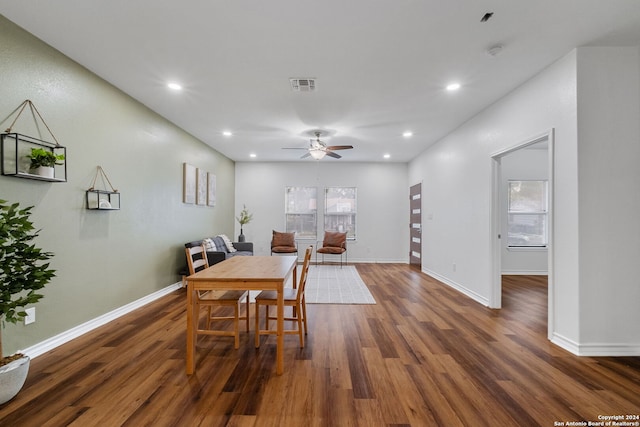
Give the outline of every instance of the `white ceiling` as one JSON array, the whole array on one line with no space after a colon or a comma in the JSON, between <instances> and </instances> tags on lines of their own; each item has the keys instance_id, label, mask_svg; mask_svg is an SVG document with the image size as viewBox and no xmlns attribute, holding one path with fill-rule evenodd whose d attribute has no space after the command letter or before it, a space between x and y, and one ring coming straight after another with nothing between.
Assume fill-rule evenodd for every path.
<instances>
[{"instance_id":1,"label":"white ceiling","mask_svg":"<svg viewBox=\"0 0 640 427\"><path fill-rule=\"evenodd\" d=\"M206 0L55 0L0 0L0 13L233 160L250 162L249 153L256 153L255 161L296 161L304 151L285 150L281 147L306 147L314 129L327 130L331 137L323 138L329 145L352 144L355 149L341 152L342 160L326 158L322 161L407 161L576 46L640 46L640 0L347 0ZM294 93L288 84L291 77L316 77L318 89L313 93ZM485 51L496 43L505 46L500 54L491 58ZM182 83L184 90L176 94L165 87L170 80ZM446 92L445 86L455 80L463 86L455 93ZM486 23L479 22L487 11L495 14ZM406 130L414 132L411 138L401 137ZM230 138L221 134L226 130L234 132ZM384 152L392 156L383 160Z\"/></svg>"}]
</instances>

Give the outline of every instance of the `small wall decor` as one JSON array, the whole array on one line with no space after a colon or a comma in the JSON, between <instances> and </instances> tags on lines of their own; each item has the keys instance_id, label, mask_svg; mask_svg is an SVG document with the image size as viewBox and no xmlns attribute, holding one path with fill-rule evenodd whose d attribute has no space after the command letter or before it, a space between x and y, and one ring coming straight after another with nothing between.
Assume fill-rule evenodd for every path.
<instances>
[{"instance_id":1,"label":"small wall decor","mask_svg":"<svg viewBox=\"0 0 640 427\"><path fill-rule=\"evenodd\" d=\"M207 201L207 173L204 169L197 168L196 178L197 182L196 205L206 205Z\"/></svg>"},{"instance_id":2,"label":"small wall decor","mask_svg":"<svg viewBox=\"0 0 640 427\"><path fill-rule=\"evenodd\" d=\"M209 172L208 171L207 200L207 205L212 207L215 206L216 202L216 175Z\"/></svg>"},{"instance_id":3,"label":"small wall decor","mask_svg":"<svg viewBox=\"0 0 640 427\"><path fill-rule=\"evenodd\" d=\"M195 203L196 199L196 169L194 166L184 162L183 167L183 203L191 204Z\"/></svg>"},{"instance_id":4,"label":"small wall decor","mask_svg":"<svg viewBox=\"0 0 640 427\"><path fill-rule=\"evenodd\" d=\"M66 148L60 145L31 100L26 100L8 116L18 112L10 126L0 136L0 151L2 175L12 176L37 180L55 182L66 182L67 178ZM38 117L55 142L51 142L18 133L12 132L12 128L27 106L29 106L32 116L38 126L37 119Z\"/></svg>"},{"instance_id":5,"label":"small wall decor","mask_svg":"<svg viewBox=\"0 0 640 427\"><path fill-rule=\"evenodd\" d=\"M90 210L119 210L121 206L120 201L120 193L112 185L109 179L101 166L97 166L96 173L93 180L92 185L86 192L86 207ZM95 188L96 182L99 175L102 181L105 186L105 190L99 190ZM106 189L105 180L111 189L110 191Z\"/></svg>"}]
</instances>

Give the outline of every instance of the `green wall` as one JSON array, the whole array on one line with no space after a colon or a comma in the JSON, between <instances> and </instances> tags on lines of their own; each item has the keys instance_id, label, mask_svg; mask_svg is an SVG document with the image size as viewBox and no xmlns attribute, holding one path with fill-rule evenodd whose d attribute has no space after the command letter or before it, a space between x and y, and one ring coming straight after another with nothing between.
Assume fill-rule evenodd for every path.
<instances>
[{"instance_id":1,"label":"green wall","mask_svg":"<svg viewBox=\"0 0 640 427\"><path fill-rule=\"evenodd\" d=\"M55 253L52 263L58 275L44 291L45 298L36 305L36 323L28 325L6 325L2 332L5 355L28 347L179 281L178 270L184 263L183 242L222 233L234 236L234 163L222 155L9 21L0 15L0 125L3 132L14 118L8 116L25 99L31 99L62 146L67 146L68 183L52 183L0 176L0 198L26 206L35 205L32 219L41 232L36 244ZM217 174L217 203L215 207L182 204L182 169L183 161ZM121 192L122 209L118 211L88 211L85 206L85 191L90 187L98 165L103 167L115 188ZM50 140L44 129L39 133L31 116L24 112L12 131Z\"/></svg>"}]
</instances>

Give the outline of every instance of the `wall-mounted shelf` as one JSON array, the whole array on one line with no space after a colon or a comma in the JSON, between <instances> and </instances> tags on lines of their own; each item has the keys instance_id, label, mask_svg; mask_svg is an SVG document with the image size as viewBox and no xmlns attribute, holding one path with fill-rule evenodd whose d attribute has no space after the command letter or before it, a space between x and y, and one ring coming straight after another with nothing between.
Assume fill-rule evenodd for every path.
<instances>
[{"instance_id":1,"label":"wall-mounted shelf","mask_svg":"<svg viewBox=\"0 0 640 427\"><path fill-rule=\"evenodd\" d=\"M116 191L111 191L90 189L86 191L86 197L87 209L92 210L120 210L120 193Z\"/></svg>"},{"instance_id":2,"label":"wall-mounted shelf","mask_svg":"<svg viewBox=\"0 0 640 427\"><path fill-rule=\"evenodd\" d=\"M35 180L53 182L67 182L67 175L66 148L62 146L25 135L17 133L4 133L0 135L0 145L1 171L2 175ZM42 176L31 172L29 156L32 148L41 148L51 152L57 155L63 155L65 159L62 165L58 165L54 166L54 173L53 177Z\"/></svg>"},{"instance_id":3,"label":"wall-mounted shelf","mask_svg":"<svg viewBox=\"0 0 640 427\"><path fill-rule=\"evenodd\" d=\"M91 187L86 192L86 208L89 210L120 210L121 205L120 200L120 192L112 186L110 181L101 166L97 166L96 172ZM104 185L108 184L111 190L99 190L95 188L99 175L103 184Z\"/></svg>"},{"instance_id":4,"label":"wall-mounted shelf","mask_svg":"<svg viewBox=\"0 0 640 427\"><path fill-rule=\"evenodd\" d=\"M48 126L33 103L28 99L20 104L10 115L17 113L13 121L4 133L0 134L0 167L2 175L35 180L53 182L67 182L66 148L60 145ZM41 123L49 133L54 142L50 142L18 133L12 132L12 129L28 105L37 129L41 129L37 119L39 118Z\"/></svg>"},{"instance_id":5,"label":"wall-mounted shelf","mask_svg":"<svg viewBox=\"0 0 640 427\"><path fill-rule=\"evenodd\" d=\"M18 174L4 174L3 172L4 175L20 177L21 178L36 180L52 182L66 182L66 179L50 178L35 174L20 172L16 173Z\"/></svg>"}]
</instances>

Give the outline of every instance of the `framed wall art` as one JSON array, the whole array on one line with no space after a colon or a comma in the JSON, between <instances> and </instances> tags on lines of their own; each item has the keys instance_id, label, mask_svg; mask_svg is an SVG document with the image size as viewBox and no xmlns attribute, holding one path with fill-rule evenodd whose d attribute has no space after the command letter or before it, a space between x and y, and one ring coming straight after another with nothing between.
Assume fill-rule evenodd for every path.
<instances>
[{"instance_id":1,"label":"framed wall art","mask_svg":"<svg viewBox=\"0 0 640 427\"><path fill-rule=\"evenodd\" d=\"M196 167L187 163L183 163L183 203L192 204L196 202Z\"/></svg>"},{"instance_id":2,"label":"framed wall art","mask_svg":"<svg viewBox=\"0 0 640 427\"><path fill-rule=\"evenodd\" d=\"M196 179L197 183L196 204L199 205L207 205L207 171L203 170L204 169L197 168Z\"/></svg>"},{"instance_id":3,"label":"framed wall art","mask_svg":"<svg viewBox=\"0 0 640 427\"><path fill-rule=\"evenodd\" d=\"M216 202L216 175L209 172L208 174L207 199L207 205L210 206L215 206Z\"/></svg>"}]
</instances>

